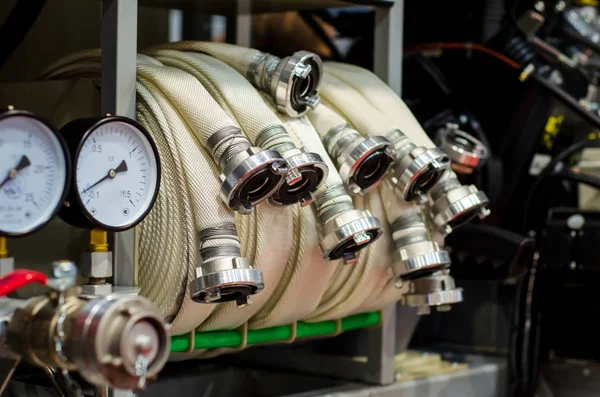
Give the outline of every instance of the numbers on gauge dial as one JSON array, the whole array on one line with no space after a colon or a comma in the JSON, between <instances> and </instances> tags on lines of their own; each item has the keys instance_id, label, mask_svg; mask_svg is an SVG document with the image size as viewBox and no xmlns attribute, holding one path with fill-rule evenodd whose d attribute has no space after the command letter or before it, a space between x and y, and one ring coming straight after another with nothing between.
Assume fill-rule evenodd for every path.
<instances>
[{"instance_id":1,"label":"numbers on gauge dial","mask_svg":"<svg viewBox=\"0 0 600 397\"><path fill-rule=\"evenodd\" d=\"M148 138L135 126L121 121L113 121L102 124L87 135L80 148L76 161L76 187L81 203L89 215L99 224L111 228L124 228L136 223L139 218L145 214L153 199L157 186L157 161Z\"/></svg>"},{"instance_id":2,"label":"numbers on gauge dial","mask_svg":"<svg viewBox=\"0 0 600 397\"><path fill-rule=\"evenodd\" d=\"M62 145L53 131L42 122L32 117L16 115L0 120L0 230L11 235L25 234L43 225L52 217L63 197L67 176L67 165Z\"/></svg>"}]
</instances>

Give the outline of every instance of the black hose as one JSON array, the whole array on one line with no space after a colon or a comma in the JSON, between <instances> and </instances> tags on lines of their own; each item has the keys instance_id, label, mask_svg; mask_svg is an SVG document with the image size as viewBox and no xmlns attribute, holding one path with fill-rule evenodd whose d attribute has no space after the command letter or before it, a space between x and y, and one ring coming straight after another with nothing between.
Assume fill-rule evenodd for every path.
<instances>
[{"instance_id":1,"label":"black hose","mask_svg":"<svg viewBox=\"0 0 600 397\"><path fill-rule=\"evenodd\" d=\"M23 40L37 19L47 0L19 0L3 24L0 28L0 70Z\"/></svg>"},{"instance_id":2,"label":"black hose","mask_svg":"<svg viewBox=\"0 0 600 397\"><path fill-rule=\"evenodd\" d=\"M547 177L553 173L557 164L564 160L572 154L588 147L600 147L600 140L594 140L584 139L571 145L554 157L551 161L542 171L533 184L524 202L524 212L523 216L524 222L524 230L527 230L528 224L528 215L532 200L534 197L537 190L541 184Z\"/></svg>"}]
</instances>

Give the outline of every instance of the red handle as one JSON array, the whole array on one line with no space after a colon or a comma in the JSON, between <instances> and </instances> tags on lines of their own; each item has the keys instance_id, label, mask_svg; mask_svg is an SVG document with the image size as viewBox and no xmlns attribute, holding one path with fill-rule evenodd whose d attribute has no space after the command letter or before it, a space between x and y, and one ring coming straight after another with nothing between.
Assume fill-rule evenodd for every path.
<instances>
[{"instance_id":1,"label":"red handle","mask_svg":"<svg viewBox=\"0 0 600 397\"><path fill-rule=\"evenodd\" d=\"M47 276L40 272L22 269L11 272L0 279L0 296L5 296L17 290L26 285L33 283L39 283L45 285L47 284Z\"/></svg>"}]
</instances>

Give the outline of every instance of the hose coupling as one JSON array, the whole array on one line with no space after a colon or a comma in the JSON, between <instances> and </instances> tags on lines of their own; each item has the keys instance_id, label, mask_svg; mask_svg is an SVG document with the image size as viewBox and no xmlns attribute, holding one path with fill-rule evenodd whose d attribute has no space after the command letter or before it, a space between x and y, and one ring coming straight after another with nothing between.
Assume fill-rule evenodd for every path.
<instances>
[{"instance_id":1,"label":"hose coupling","mask_svg":"<svg viewBox=\"0 0 600 397\"><path fill-rule=\"evenodd\" d=\"M261 90L271 95L279 111L292 117L299 117L317 106L319 102L318 90L321 80L323 69L322 61L318 55L307 51L299 51L284 59L265 53L258 53L250 62L247 73L247 79Z\"/></svg>"},{"instance_id":2,"label":"hose coupling","mask_svg":"<svg viewBox=\"0 0 600 397\"><path fill-rule=\"evenodd\" d=\"M451 263L449 254L444 250L440 249L439 245L431 239L422 216L421 212L412 212L397 218L391 225L392 231L392 237L395 244L395 250L393 255L394 261L392 267L393 273L399 288L404 280L410 280L421 277L427 276L438 271L449 267Z\"/></svg>"},{"instance_id":3,"label":"hose coupling","mask_svg":"<svg viewBox=\"0 0 600 397\"><path fill-rule=\"evenodd\" d=\"M8 326L7 343L11 350L20 355L34 365L80 372L87 381L96 386L136 390L144 388L147 381L155 378L168 359L170 342L170 329L161 317L156 307L148 299L134 295L110 295L89 300L79 299L76 287L64 292L52 291L48 295L32 298L15 310Z\"/></svg>"},{"instance_id":4,"label":"hose coupling","mask_svg":"<svg viewBox=\"0 0 600 397\"><path fill-rule=\"evenodd\" d=\"M382 227L380 220L368 211L357 210L341 184L327 190L315 198L315 202L322 227L322 236L320 244L323 251L323 258L330 260L336 260L342 258L347 265L358 261L356 253L375 241L381 235Z\"/></svg>"},{"instance_id":5,"label":"hose coupling","mask_svg":"<svg viewBox=\"0 0 600 397\"><path fill-rule=\"evenodd\" d=\"M489 150L483 143L471 135L465 132L460 130L457 124L447 123L446 127L438 130L436 137L436 144L445 152L449 155L452 168L457 172L463 174L470 174L476 169L482 166L487 160L489 156Z\"/></svg>"},{"instance_id":6,"label":"hose coupling","mask_svg":"<svg viewBox=\"0 0 600 397\"><path fill-rule=\"evenodd\" d=\"M475 185L463 185L459 182L454 173L448 171L443 177L429 192L428 209L431 220L435 228L444 235L448 235L455 228L470 221L477 216L482 219L489 215L490 211L487 207L489 200L484 192L479 190Z\"/></svg>"},{"instance_id":7,"label":"hose coupling","mask_svg":"<svg viewBox=\"0 0 600 397\"><path fill-rule=\"evenodd\" d=\"M370 188L376 186L386 175L394 160L390 142L385 137L379 136L368 138L363 137L355 130L346 124L335 127L328 131L323 139L323 143L328 152L335 161L341 177L348 191L354 195L361 195Z\"/></svg>"},{"instance_id":8,"label":"hose coupling","mask_svg":"<svg viewBox=\"0 0 600 397\"><path fill-rule=\"evenodd\" d=\"M281 206L291 205L299 202L303 206L309 205L313 200L311 194L321 185L328 175L328 168L321 156L315 153L307 152L305 148L298 149L283 126L279 125L274 125L266 128L257 136L255 143L263 149L275 150L281 154L285 161L288 172L285 176L285 182L280 185L278 190L273 195L269 197L269 202L274 205Z\"/></svg>"},{"instance_id":9,"label":"hose coupling","mask_svg":"<svg viewBox=\"0 0 600 397\"><path fill-rule=\"evenodd\" d=\"M193 300L198 303L219 303L235 301L238 307L243 307L251 303L249 296L260 292L264 287L262 273L258 270L253 268L246 258L241 257L239 241L234 223L225 223L220 225L202 230L199 234L201 263L196 268L196 278L189 284L190 294Z\"/></svg>"},{"instance_id":10,"label":"hose coupling","mask_svg":"<svg viewBox=\"0 0 600 397\"><path fill-rule=\"evenodd\" d=\"M450 165L448 155L438 148L428 149L424 147L418 147L411 142L410 139L399 130L396 129L387 134L387 138L392 144L394 159L394 174L391 181L396 185L396 191L405 201L410 202L424 195L441 177L445 171Z\"/></svg>"},{"instance_id":11,"label":"hose coupling","mask_svg":"<svg viewBox=\"0 0 600 397\"><path fill-rule=\"evenodd\" d=\"M442 270L429 276L420 278L410 281L409 292L402 298L404 306L416 307L418 315L426 315L431 313L431 307L435 307L438 312L445 312L451 310L451 305L463 301L463 288L456 288L454 279L450 275L450 270Z\"/></svg>"}]
</instances>

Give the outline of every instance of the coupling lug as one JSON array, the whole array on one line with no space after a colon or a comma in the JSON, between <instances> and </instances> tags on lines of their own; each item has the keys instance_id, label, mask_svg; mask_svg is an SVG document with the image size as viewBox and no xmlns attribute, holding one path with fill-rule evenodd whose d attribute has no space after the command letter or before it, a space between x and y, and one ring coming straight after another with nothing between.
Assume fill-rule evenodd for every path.
<instances>
[{"instance_id":1,"label":"coupling lug","mask_svg":"<svg viewBox=\"0 0 600 397\"><path fill-rule=\"evenodd\" d=\"M284 183L284 176L288 171L284 160L278 152L270 150L263 150L256 147L252 147L238 153L227 162L222 174L221 197L229 208L242 214L250 214L253 207L269 197Z\"/></svg>"},{"instance_id":2,"label":"coupling lug","mask_svg":"<svg viewBox=\"0 0 600 397\"><path fill-rule=\"evenodd\" d=\"M310 109L316 107L319 102L318 93L318 89L321 82L323 67L322 61L318 55L307 51L298 51L291 56L280 60L270 79L270 93L274 100L279 111L292 117L299 117L303 115Z\"/></svg>"},{"instance_id":3,"label":"coupling lug","mask_svg":"<svg viewBox=\"0 0 600 397\"><path fill-rule=\"evenodd\" d=\"M327 177L328 173L328 168L320 155L298 149L293 149L282 153L282 157L285 159L287 170L285 180L269 199L269 203L276 206L284 206L299 203L303 206L309 205L313 200L311 194L319 188Z\"/></svg>"}]
</instances>

